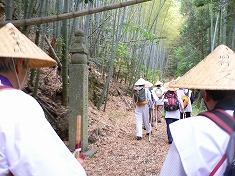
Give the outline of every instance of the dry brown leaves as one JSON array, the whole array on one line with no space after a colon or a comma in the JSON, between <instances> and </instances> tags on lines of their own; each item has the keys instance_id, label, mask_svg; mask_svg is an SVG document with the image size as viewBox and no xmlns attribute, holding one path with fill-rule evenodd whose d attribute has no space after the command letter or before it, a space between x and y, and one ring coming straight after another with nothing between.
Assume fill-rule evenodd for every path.
<instances>
[{"instance_id":1,"label":"dry brown leaves","mask_svg":"<svg viewBox=\"0 0 235 176\"><path fill-rule=\"evenodd\" d=\"M167 143L166 126L164 118L161 123L158 124L158 128L153 127L153 132L149 141L145 130L143 130L143 139L139 141L136 140L135 129L135 122L134 109L127 111L125 104L120 97L114 96L109 99L106 109L106 112L96 110L94 107L90 106L89 109L89 128L88 126L89 135L94 135L95 130L99 132L97 136L97 142L89 145L89 149L98 148L98 152L91 158L86 158L87 165L86 169L88 176L96 176L100 175L104 176L117 175L132 175L151 176L159 175L160 170L164 161L166 155L170 145ZM131 103L131 98L126 96L125 98Z\"/></svg>"},{"instance_id":2,"label":"dry brown leaves","mask_svg":"<svg viewBox=\"0 0 235 176\"><path fill-rule=\"evenodd\" d=\"M145 176L155 176L159 174L161 168L170 145L167 143L166 126L164 118L160 124L159 123L157 130L154 126L150 142L149 141L145 130L143 130L143 139L139 141L136 140L135 128L135 120L134 109L127 111L127 107L122 99L118 94L116 88L124 87L126 86L115 80L110 81L108 105L107 103L106 112L103 112L104 104L99 112L92 102L89 102L88 117L88 130L89 138L93 138L96 142L88 145L89 149L98 148L98 152L91 158L87 157L86 160L87 165L86 169L88 176L110 176L117 175L124 176L122 175ZM61 108L55 108L58 117L66 117L64 114L66 111L60 107L61 99L61 83L62 85L61 77L56 74L56 69L45 69L41 69L41 74L43 78L40 87L39 96L46 101L54 109L55 104ZM60 128L56 130L60 136L65 139L67 133L63 136L61 136L64 128ZM132 100L130 96L126 96L124 92L122 92L127 102L131 104ZM65 122L61 121L58 121L57 128L62 125L67 126ZM99 82L103 83L105 82L100 75Z\"/></svg>"}]
</instances>

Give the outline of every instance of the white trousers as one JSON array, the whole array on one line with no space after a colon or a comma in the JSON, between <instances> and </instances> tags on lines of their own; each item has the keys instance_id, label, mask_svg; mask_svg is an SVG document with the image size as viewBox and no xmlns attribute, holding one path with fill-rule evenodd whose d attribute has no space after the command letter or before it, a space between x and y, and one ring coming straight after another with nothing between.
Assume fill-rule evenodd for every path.
<instances>
[{"instance_id":1,"label":"white trousers","mask_svg":"<svg viewBox=\"0 0 235 176\"><path fill-rule=\"evenodd\" d=\"M146 133L150 133L151 131L151 126L149 122L149 108L147 103L146 105L140 106L136 106L135 112L136 122L136 136L142 137L142 125L144 122L144 125L146 129Z\"/></svg>"}]
</instances>

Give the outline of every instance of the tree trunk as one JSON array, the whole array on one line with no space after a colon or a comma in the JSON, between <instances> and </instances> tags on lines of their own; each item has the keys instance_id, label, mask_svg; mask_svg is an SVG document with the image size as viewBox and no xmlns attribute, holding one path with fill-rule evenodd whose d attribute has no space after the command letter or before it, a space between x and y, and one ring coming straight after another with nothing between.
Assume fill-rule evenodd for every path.
<instances>
[{"instance_id":1,"label":"tree trunk","mask_svg":"<svg viewBox=\"0 0 235 176\"><path fill-rule=\"evenodd\" d=\"M62 95L62 104L66 106L68 105L68 57L68 32L67 21L69 20L63 20L62 23L62 35L64 43L62 47L62 82L63 86ZM64 8L63 12L66 13L68 12L68 6L69 8L68 1L64 1Z\"/></svg>"}]
</instances>

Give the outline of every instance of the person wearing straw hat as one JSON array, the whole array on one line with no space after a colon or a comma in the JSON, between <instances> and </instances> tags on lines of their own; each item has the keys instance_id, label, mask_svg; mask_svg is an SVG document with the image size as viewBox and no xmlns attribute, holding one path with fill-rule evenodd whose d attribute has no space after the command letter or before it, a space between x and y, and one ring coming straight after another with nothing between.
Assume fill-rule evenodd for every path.
<instances>
[{"instance_id":1,"label":"person wearing straw hat","mask_svg":"<svg viewBox=\"0 0 235 176\"><path fill-rule=\"evenodd\" d=\"M155 87L153 88L153 92L157 95L158 99L154 105L154 115L156 120L156 124L159 123L161 123L162 116L163 106L164 102L163 102L165 91L166 93L166 89L163 87L163 83L162 82L158 80L155 84Z\"/></svg>"},{"instance_id":2,"label":"person wearing straw hat","mask_svg":"<svg viewBox=\"0 0 235 176\"><path fill-rule=\"evenodd\" d=\"M29 69L31 68L48 67L56 65L56 62L24 35L12 24L8 23L0 29L0 115L0 175L48 175L52 176L65 175L78 175L85 176L86 173L83 167L85 163L80 160L78 161L64 144L46 119L43 111L38 102L31 96L25 93L21 90L25 85L29 76Z\"/></svg>"},{"instance_id":3,"label":"person wearing straw hat","mask_svg":"<svg viewBox=\"0 0 235 176\"><path fill-rule=\"evenodd\" d=\"M133 99L135 107L136 126L136 132L137 140L141 140L142 138L142 126L143 122L146 129L147 132L146 135L150 135L152 128L151 130L151 126L149 122L149 105L151 105L152 104L151 95L150 91L146 88L145 89L145 85L147 82L142 78L140 78L135 84Z\"/></svg>"},{"instance_id":4,"label":"person wearing straw hat","mask_svg":"<svg viewBox=\"0 0 235 176\"><path fill-rule=\"evenodd\" d=\"M178 88L175 88L167 87L167 91L164 96L164 103L165 115L165 119L167 126L167 131L168 143L171 144L173 140L173 139L170 128L169 129L170 124L171 124L179 120L180 118L180 111L184 111L183 107L183 103L181 99L180 98L179 99L180 95L178 91ZM174 98L175 100L175 107L171 108L170 108L165 107L169 104L171 107L171 103L169 102L173 102Z\"/></svg>"},{"instance_id":5,"label":"person wearing straw hat","mask_svg":"<svg viewBox=\"0 0 235 176\"><path fill-rule=\"evenodd\" d=\"M169 176L167 175L182 176L186 175L195 176L216 175L221 176L225 171L227 163L230 159L230 157L225 155L227 146L231 136L227 133L213 121L206 117L202 114L178 121L170 125L170 129L174 140L168 152L161 170L160 176ZM224 45L220 45L214 50L208 56L191 69L177 81L171 84L170 87L174 87L194 89L199 89L202 93L205 105L209 111L217 109L230 116L231 126L235 126L234 112L235 108L235 54L231 49Z\"/></svg>"},{"instance_id":6,"label":"person wearing straw hat","mask_svg":"<svg viewBox=\"0 0 235 176\"><path fill-rule=\"evenodd\" d=\"M153 111L155 103L157 102L158 98L152 88L153 84L151 82L147 81L146 82L145 87L150 91L151 95L152 104L149 104L149 121L152 127L154 126L154 118Z\"/></svg>"},{"instance_id":7,"label":"person wearing straw hat","mask_svg":"<svg viewBox=\"0 0 235 176\"><path fill-rule=\"evenodd\" d=\"M180 116L180 119L191 117L192 111L192 105L194 101L194 97L193 92L189 89L185 88L181 88L177 91L179 91L181 95L181 99L183 100L184 106L187 106L184 109L184 114L181 110Z\"/></svg>"}]
</instances>

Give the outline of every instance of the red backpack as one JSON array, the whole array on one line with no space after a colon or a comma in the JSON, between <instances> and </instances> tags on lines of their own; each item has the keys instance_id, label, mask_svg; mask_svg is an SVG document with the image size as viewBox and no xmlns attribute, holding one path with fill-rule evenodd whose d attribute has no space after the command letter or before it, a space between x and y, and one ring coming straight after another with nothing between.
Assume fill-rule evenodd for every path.
<instances>
[{"instance_id":1,"label":"red backpack","mask_svg":"<svg viewBox=\"0 0 235 176\"><path fill-rule=\"evenodd\" d=\"M179 109L179 103L176 91L167 91L164 96L164 107L165 111L174 111Z\"/></svg>"}]
</instances>

